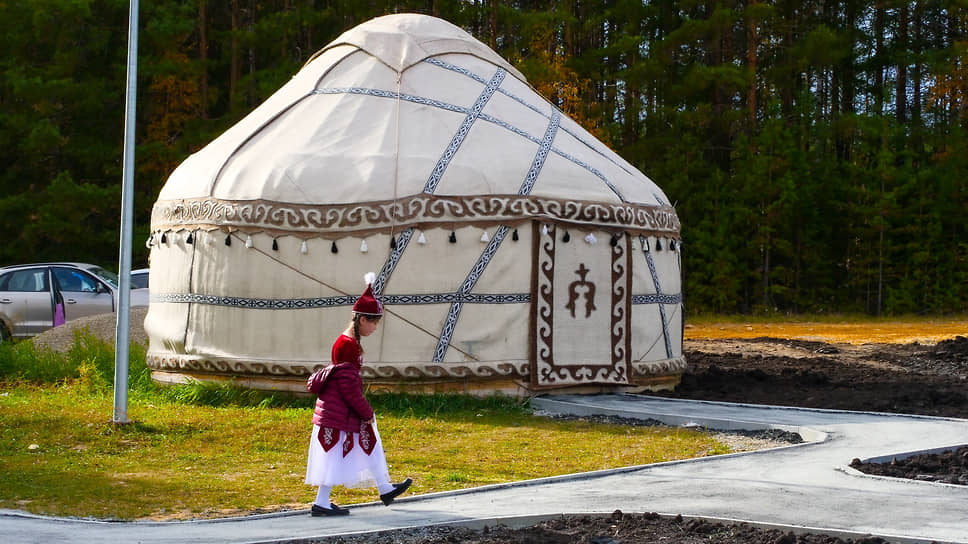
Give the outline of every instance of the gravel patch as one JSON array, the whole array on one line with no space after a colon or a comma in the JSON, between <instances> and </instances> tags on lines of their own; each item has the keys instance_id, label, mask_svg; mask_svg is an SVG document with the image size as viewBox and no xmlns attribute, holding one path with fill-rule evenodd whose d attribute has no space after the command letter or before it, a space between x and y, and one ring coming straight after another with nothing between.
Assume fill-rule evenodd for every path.
<instances>
[{"instance_id":1,"label":"gravel patch","mask_svg":"<svg viewBox=\"0 0 968 544\"><path fill-rule=\"evenodd\" d=\"M109 344L114 346L117 326L117 317L115 313L110 313L85 317L73 320L59 327L53 328L31 339L35 346L61 352L65 352L69 350L74 341L75 333L85 331ZM130 309L129 320L129 340L147 346L148 338L144 330L144 322L148 307L135 307Z\"/></svg>"},{"instance_id":2,"label":"gravel patch","mask_svg":"<svg viewBox=\"0 0 968 544\"><path fill-rule=\"evenodd\" d=\"M732 452L754 451L802 443L805 442L799 434L778 429L754 430L729 430L705 429L713 438L729 446ZM554 419L572 421L586 421L597 423L631 426L656 426L669 427L665 423L652 419L640 419L602 415L580 416L553 414L541 411L535 411L535 415L547 417ZM704 430L688 427L697 430Z\"/></svg>"}]
</instances>

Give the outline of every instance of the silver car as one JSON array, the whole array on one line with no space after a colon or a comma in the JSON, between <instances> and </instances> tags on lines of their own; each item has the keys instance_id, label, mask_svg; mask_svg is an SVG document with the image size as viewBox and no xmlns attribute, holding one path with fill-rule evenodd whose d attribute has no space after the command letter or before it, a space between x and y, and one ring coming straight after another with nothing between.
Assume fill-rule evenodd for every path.
<instances>
[{"instance_id":1,"label":"silver car","mask_svg":"<svg viewBox=\"0 0 968 544\"><path fill-rule=\"evenodd\" d=\"M65 322L91 315L115 312L117 304L118 275L99 266L83 263L63 262L19 265L0 268L0 342L9 338L29 338ZM147 305L147 298L132 295L131 306Z\"/></svg>"},{"instance_id":2,"label":"silver car","mask_svg":"<svg viewBox=\"0 0 968 544\"><path fill-rule=\"evenodd\" d=\"M131 285L132 289L149 289L149 268L143 268L141 269L136 269L131 271Z\"/></svg>"}]
</instances>

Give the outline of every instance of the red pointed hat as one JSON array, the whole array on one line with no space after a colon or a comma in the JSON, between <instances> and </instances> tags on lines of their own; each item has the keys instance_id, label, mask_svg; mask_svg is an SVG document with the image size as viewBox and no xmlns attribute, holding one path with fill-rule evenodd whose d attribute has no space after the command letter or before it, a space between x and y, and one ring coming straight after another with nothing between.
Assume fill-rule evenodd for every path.
<instances>
[{"instance_id":1,"label":"red pointed hat","mask_svg":"<svg viewBox=\"0 0 968 544\"><path fill-rule=\"evenodd\" d=\"M367 287L363 294L358 298L353 307L353 312L370 316L382 316L383 312L382 305L373 293L372 283L375 279L375 274L369 272L364 278L367 284Z\"/></svg>"}]
</instances>

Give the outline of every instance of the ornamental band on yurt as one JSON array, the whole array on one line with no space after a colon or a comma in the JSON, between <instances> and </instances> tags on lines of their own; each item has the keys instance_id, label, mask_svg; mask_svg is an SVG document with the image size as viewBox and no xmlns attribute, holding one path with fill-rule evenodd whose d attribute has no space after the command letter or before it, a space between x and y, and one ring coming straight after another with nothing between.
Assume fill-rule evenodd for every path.
<instances>
[{"instance_id":1,"label":"ornamental band on yurt","mask_svg":"<svg viewBox=\"0 0 968 544\"><path fill-rule=\"evenodd\" d=\"M524 395L546 392L626 391L674 386L683 370L680 223L670 200L653 182L534 91L515 68L460 28L430 16L406 14L377 18L349 30L312 57L292 79L246 117L181 164L170 176L152 210L150 245L151 303L144 325L149 337L148 363L155 381L226 380L257 388L302 391L312 369L329 363L331 339L345 327L367 271L377 272L374 290L386 308L382 327L365 341L363 376L370 389Z\"/></svg>"}]
</instances>

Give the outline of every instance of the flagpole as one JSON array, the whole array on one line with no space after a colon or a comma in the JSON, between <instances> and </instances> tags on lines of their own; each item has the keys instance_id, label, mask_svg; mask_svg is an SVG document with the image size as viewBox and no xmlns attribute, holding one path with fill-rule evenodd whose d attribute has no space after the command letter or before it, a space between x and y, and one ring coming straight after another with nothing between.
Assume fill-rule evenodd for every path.
<instances>
[{"instance_id":1,"label":"flagpole","mask_svg":"<svg viewBox=\"0 0 968 544\"><path fill-rule=\"evenodd\" d=\"M138 0L131 0L129 4L129 22L125 114L122 199L119 264L119 281L115 354L115 370L113 423L120 424L129 423L127 410L129 354L130 300L130 281L131 263L133 196L134 151L137 73L138 9Z\"/></svg>"}]
</instances>

